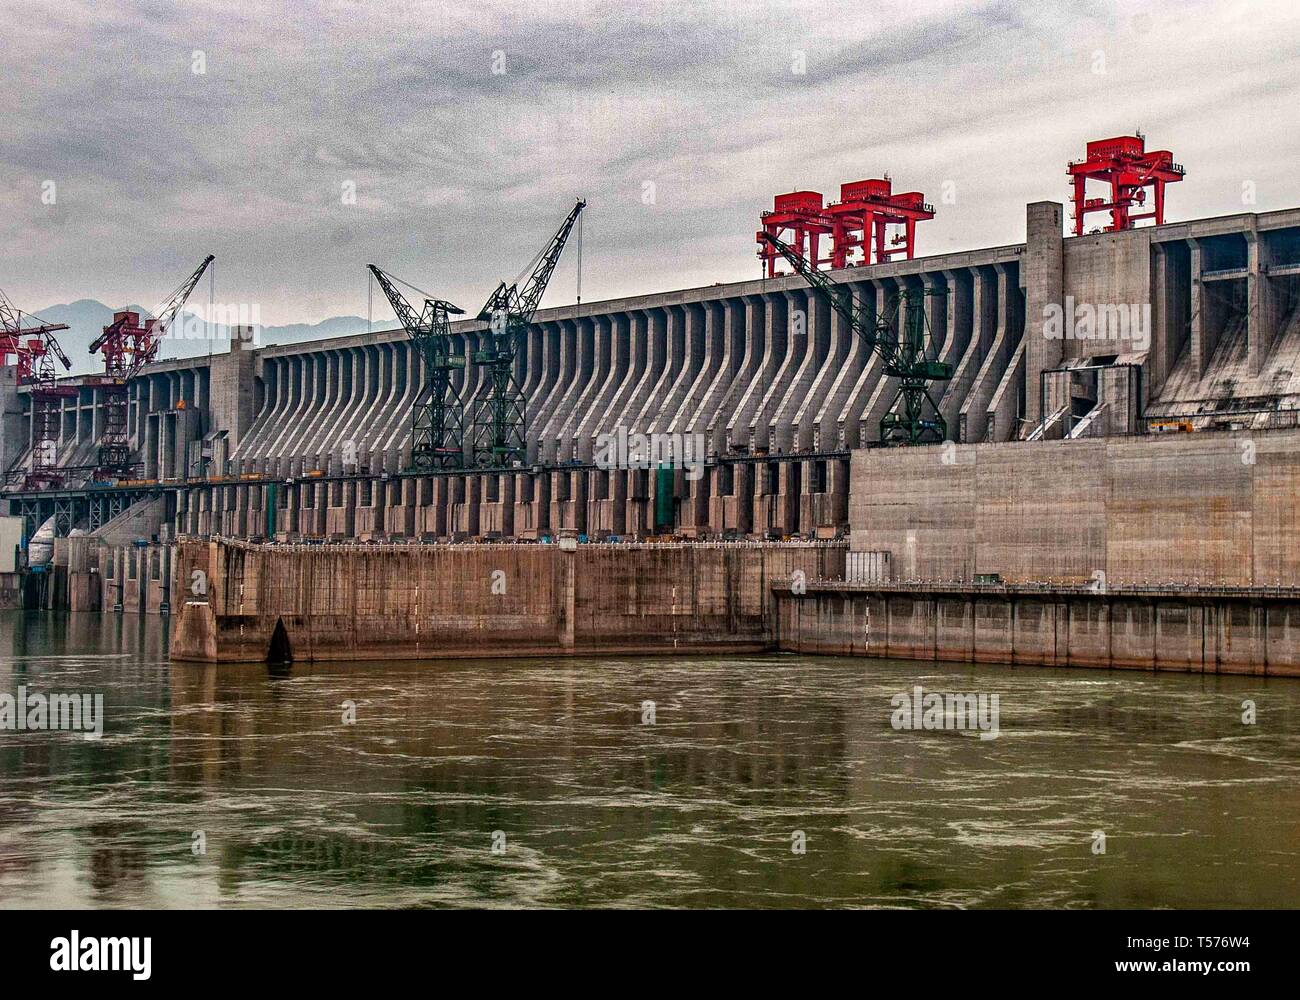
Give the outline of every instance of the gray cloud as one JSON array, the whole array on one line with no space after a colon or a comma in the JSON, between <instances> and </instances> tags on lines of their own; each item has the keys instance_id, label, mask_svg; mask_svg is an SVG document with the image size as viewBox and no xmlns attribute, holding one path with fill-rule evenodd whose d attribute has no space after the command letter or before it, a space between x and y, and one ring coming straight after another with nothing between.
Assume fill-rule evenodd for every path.
<instances>
[{"instance_id":1,"label":"gray cloud","mask_svg":"<svg viewBox=\"0 0 1300 1000\"><path fill-rule=\"evenodd\" d=\"M132 2L11 3L0 97L12 133L0 151L0 285L30 309L81 298L154 303L209 251L218 255L217 299L258 303L267 323L307 322L365 310L367 260L471 307L526 264L579 194L586 195L584 299L756 277L752 231L774 193L798 186L836 194L839 183L890 171L898 184L938 199L945 181L957 192L917 239L922 254L1021 240L1026 201L1066 196L1064 165L1089 139L1142 127L1154 145L1173 149L1190 174L1169 197L1172 218L1242 212L1242 182L1255 183L1259 210L1293 205L1299 66L1292 4L926 2L712 4L567 2L475 5L339 2L188 4ZM572 300L575 261L565 258L548 302ZM44 180L57 183L57 204L40 203ZM344 182L356 184L356 205L341 203ZM207 60L205 74L190 71L196 50ZM656 186L653 205L641 198L647 181ZM799 52L807 73L790 71Z\"/></svg>"}]
</instances>

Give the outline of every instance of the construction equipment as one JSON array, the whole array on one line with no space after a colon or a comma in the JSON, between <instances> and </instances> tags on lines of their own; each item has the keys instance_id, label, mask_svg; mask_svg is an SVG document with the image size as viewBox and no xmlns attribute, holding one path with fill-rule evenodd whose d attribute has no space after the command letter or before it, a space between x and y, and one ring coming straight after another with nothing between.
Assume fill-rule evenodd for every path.
<instances>
[{"instance_id":1,"label":"construction equipment","mask_svg":"<svg viewBox=\"0 0 1300 1000\"><path fill-rule=\"evenodd\" d=\"M472 403L472 441L474 464L482 468L507 467L526 459L526 423L525 400L515 375L515 358L531 319L539 305L560 256L576 222L586 203L579 198L560 228L526 270L532 272L521 292L518 286L519 277L508 285L503 281L492 294L478 314L477 319L490 323L485 346L473 355L474 364L486 366L486 378Z\"/></svg>"},{"instance_id":2,"label":"construction equipment","mask_svg":"<svg viewBox=\"0 0 1300 1000\"><path fill-rule=\"evenodd\" d=\"M464 461L463 404L451 380L451 372L465 367L464 355L451 353L450 315L465 312L448 301L435 298L385 272L372 263L368 267L380 286L423 361L427 376L413 406L411 467L416 471L461 467ZM425 296L423 309L417 314L397 286L403 284Z\"/></svg>"},{"instance_id":3,"label":"construction equipment","mask_svg":"<svg viewBox=\"0 0 1300 1000\"><path fill-rule=\"evenodd\" d=\"M803 256L771 234L764 233L760 236L795 269L814 290L882 360L885 375L899 380L898 394L880 422L880 442L886 446L940 443L948 439L946 423L929 391L929 383L952 379L953 366L926 357L928 325L925 316L924 300L927 295L947 293L929 289L904 289L888 299L884 313L869 323L855 311L849 289L815 270Z\"/></svg>"},{"instance_id":4,"label":"construction equipment","mask_svg":"<svg viewBox=\"0 0 1300 1000\"><path fill-rule=\"evenodd\" d=\"M757 233L758 252L768 278L777 276L776 266L780 256L766 241L765 235L782 239L788 230L794 248L815 270L827 266L834 268L885 263L897 256L913 259L916 222L934 218L935 210L920 192L893 193L891 178L885 177L841 184L840 201L823 205L823 196L817 191L796 191L775 196L773 210L761 215L762 230ZM829 251L824 257L820 251L822 237L829 238Z\"/></svg>"},{"instance_id":5,"label":"construction equipment","mask_svg":"<svg viewBox=\"0 0 1300 1000\"><path fill-rule=\"evenodd\" d=\"M127 427L128 383L145 365L156 358L163 338L193 290L215 257L209 254L154 313L153 317L142 320L140 314L132 310L115 312L113 321L89 346L89 353L102 352L105 364L105 376L86 379L87 384L100 387L104 419L98 447L98 467L91 478L101 481L130 471L130 452Z\"/></svg>"},{"instance_id":6,"label":"construction equipment","mask_svg":"<svg viewBox=\"0 0 1300 1000\"><path fill-rule=\"evenodd\" d=\"M1144 151L1144 136L1140 134L1087 142L1085 159L1070 162L1067 166L1067 174L1071 179L1074 226L1075 235L1083 235L1086 215L1097 212L1109 212L1112 223L1103 231L1117 231L1133 228L1137 221L1151 219L1156 226L1164 223L1165 184L1183 180L1185 169L1174 161L1170 151ZM1086 198L1086 185L1090 179L1110 186L1110 198ZM1135 214L1132 208L1145 206L1147 187L1153 189L1153 205L1150 211Z\"/></svg>"},{"instance_id":7,"label":"construction equipment","mask_svg":"<svg viewBox=\"0 0 1300 1000\"><path fill-rule=\"evenodd\" d=\"M935 210L920 191L893 193L891 178L886 177L841 184L841 201L827 205L826 212L834 221L834 249L831 266L840 268L856 263L863 265L885 263L898 256L911 260L914 256L916 223L934 218ZM861 254L860 259L854 259L857 251Z\"/></svg>"},{"instance_id":8,"label":"construction equipment","mask_svg":"<svg viewBox=\"0 0 1300 1000\"><path fill-rule=\"evenodd\" d=\"M71 362L61 348L53 333L69 329L68 324L53 324L18 310L0 290L0 363L7 364L10 354L15 358L18 384L31 386L31 439L30 462L23 484L25 489L47 489L61 487L63 479L57 467L58 411L61 399L76 396L76 387L59 385L53 359L57 359L65 371L71 368ZM37 320L36 325L23 326L25 318Z\"/></svg>"}]
</instances>

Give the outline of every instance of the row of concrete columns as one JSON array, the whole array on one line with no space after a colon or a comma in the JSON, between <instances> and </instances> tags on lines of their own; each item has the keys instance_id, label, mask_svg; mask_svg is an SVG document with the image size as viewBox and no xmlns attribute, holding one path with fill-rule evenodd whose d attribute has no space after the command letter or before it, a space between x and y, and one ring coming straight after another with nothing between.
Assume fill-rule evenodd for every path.
<instances>
[{"instance_id":1,"label":"row of concrete columns","mask_svg":"<svg viewBox=\"0 0 1300 1000\"><path fill-rule=\"evenodd\" d=\"M741 537L838 537L848 527L848 456L805 459L735 462L669 471L670 483L653 469L575 467L539 471L422 476L385 476L192 486L178 490L175 527L179 534L247 538L358 540L417 538L429 540L534 539L561 534L583 535L596 539L669 535L692 538Z\"/></svg>"},{"instance_id":2,"label":"row of concrete columns","mask_svg":"<svg viewBox=\"0 0 1300 1000\"><path fill-rule=\"evenodd\" d=\"M879 421L894 403L896 387L864 340L809 291L795 288L535 323L519 356L517 375L526 398L530 463L591 462L603 438L622 427L633 433L698 436L708 454L804 453L854 448L877 439ZM229 473L284 477L320 474L399 472L406 465L412 408L424 378L410 343L393 341L338 347L322 344L300 354L281 354L264 359L262 409L232 455ZM955 436L984 441L992 424L1003 434L1011 428L990 406L1019 346L1024 312L1015 263L998 263L905 276L845 282L867 316L881 315L890 296L909 286L947 292L927 300L927 315L937 349L959 369L953 384L938 387ZM482 369L469 363L452 380L466 405L481 388ZM456 333L457 348L468 358L477 350L478 333Z\"/></svg>"}]
</instances>

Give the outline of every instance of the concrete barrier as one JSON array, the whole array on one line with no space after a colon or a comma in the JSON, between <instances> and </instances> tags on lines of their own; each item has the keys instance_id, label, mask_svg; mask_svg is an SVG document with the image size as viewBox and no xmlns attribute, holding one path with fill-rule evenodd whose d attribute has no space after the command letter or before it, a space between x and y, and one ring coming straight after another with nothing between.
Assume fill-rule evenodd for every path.
<instances>
[{"instance_id":1,"label":"concrete barrier","mask_svg":"<svg viewBox=\"0 0 1300 1000\"><path fill-rule=\"evenodd\" d=\"M267 662L277 627L294 660L375 659L765 650L772 647L773 584L842 577L844 543L749 543L528 545L275 546L221 541L179 543L172 606L180 609L170 651L174 660Z\"/></svg>"},{"instance_id":2,"label":"concrete barrier","mask_svg":"<svg viewBox=\"0 0 1300 1000\"><path fill-rule=\"evenodd\" d=\"M803 595L778 587L776 634L779 648L793 652L971 662L995 662L1046 666L1119 668L1300 677L1300 590L1160 589L1099 593L1085 589L928 587L914 589L815 582Z\"/></svg>"}]
</instances>

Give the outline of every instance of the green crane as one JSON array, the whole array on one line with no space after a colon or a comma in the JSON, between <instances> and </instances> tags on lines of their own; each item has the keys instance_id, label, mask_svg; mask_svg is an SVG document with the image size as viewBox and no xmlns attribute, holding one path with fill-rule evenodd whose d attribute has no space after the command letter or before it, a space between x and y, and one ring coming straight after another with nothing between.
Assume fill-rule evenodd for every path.
<instances>
[{"instance_id":1,"label":"green crane","mask_svg":"<svg viewBox=\"0 0 1300 1000\"><path fill-rule=\"evenodd\" d=\"M898 379L899 387L894 401L880 422L880 441L888 446L940 443L947 440L947 425L930 393L929 384L953 378L952 365L926 357L928 325L925 318L924 297L928 294L947 294L941 291L905 289L889 298L884 314L870 324L855 312L849 289L812 268L803 256L778 238L762 232L761 237L783 256L814 290L883 361L885 375ZM904 313L900 338L897 321L900 309Z\"/></svg>"},{"instance_id":2,"label":"green crane","mask_svg":"<svg viewBox=\"0 0 1300 1000\"><path fill-rule=\"evenodd\" d=\"M463 405L451 379L451 371L465 367L465 356L451 353L450 316L465 311L446 301L434 298L385 272L372 263L368 265L421 358L427 376L412 408L412 470L421 472L441 468L460 468L464 461ZM399 282L426 296L422 310L418 315L397 287Z\"/></svg>"},{"instance_id":3,"label":"green crane","mask_svg":"<svg viewBox=\"0 0 1300 1000\"><path fill-rule=\"evenodd\" d=\"M473 401L472 422L474 463L480 467L507 467L526 458L526 423L525 400L514 373L516 356L532 317L538 307L574 225L587 203L579 198L560 228L530 265L531 275L521 291L517 280L508 285L502 281L480 311L477 318L490 324L484 347L474 354L473 361L487 369L487 377Z\"/></svg>"}]
</instances>

